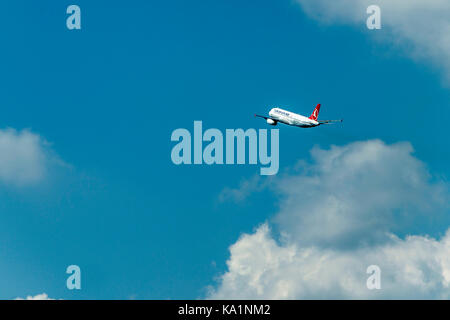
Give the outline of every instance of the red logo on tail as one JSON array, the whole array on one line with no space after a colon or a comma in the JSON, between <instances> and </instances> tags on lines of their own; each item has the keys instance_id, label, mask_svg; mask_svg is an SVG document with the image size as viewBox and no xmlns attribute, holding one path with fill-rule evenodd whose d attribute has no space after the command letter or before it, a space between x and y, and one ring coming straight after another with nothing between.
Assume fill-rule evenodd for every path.
<instances>
[{"instance_id":1,"label":"red logo on tail","mask_svg":"<svg viewBox=\"0 0 450 320\"><path fill-rule=\"evenodd\" d=\"M321 105L322 104L318 104L309 118L310 119L317 121Z\"/></svg>"}]
</instances>

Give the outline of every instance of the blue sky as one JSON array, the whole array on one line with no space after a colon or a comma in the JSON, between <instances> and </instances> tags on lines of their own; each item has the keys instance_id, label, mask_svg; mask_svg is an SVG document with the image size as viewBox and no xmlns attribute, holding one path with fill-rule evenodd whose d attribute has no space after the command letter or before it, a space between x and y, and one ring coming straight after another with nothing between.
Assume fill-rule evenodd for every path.
<instances>
[{"instance_id":1,"label":"blue sky","mask_svg":"<svg viewBox=\"0 0 450 320\"><path fill-rule=\"evenodd\" d=\"M3 32L0 108L0 127L31 131L49 143L45 147L52 160L43 179L25 186L1 182L0 191L0 298L6 299L44 293L56 299L194 299L207 296L207 286L216 284L216 278L227 270L228 248L243 233L252 232L257 225L273 218L278 209L275 195L267 190L252 195L242 203L222 202L218 198L224 188L235 186L259 173L258 166L174 166L170 159L172 131L178 128L193 129L193 120L202 120L204 128L268 128L264 122L253 117L254 113L263 114L275 105L303 114L310 114L317 103L322 103L321 117L328 119L345 118L343 125L321 127L311 130L280 127L280 175L301 159L308 160L313 146L345 145L357 141L380 139L389 144L407 140L415 148L414 156L423 161L432 174L446 183L450 158L447 121L450 115L449 92L445 82L446 70L435 61L411 58L405 50L382 39L390 36L389 25L378 31L368 31L364 24L322 24L306 14L300 5L291 1L134 1L130 3L102 1L77 1L82 13L82 31L68 31L65 24L67 1L18 1L0 4L0 25ZM417 221L398 234L414 233L442 237L450 222L443 212L442 223ZM82 272L82 291L67 291L65 269L72 264L80 265Z\"/></svg>"}]
</instances>

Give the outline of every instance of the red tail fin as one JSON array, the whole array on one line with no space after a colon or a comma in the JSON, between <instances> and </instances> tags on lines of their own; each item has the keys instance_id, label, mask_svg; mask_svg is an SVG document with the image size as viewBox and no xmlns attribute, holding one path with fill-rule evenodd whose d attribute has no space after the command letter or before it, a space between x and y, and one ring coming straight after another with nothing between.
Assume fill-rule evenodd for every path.
<instances>
[{"instance_id":1,"label":"red tail fin","mask_svg":"<svg viewBox=\"0 0 450 320\"><path fill-rule=\"evenodd\" d=\"M317 121L321 105L322 104L318 104L309 118L310 119Z\"/></svg>"}]
</instances>

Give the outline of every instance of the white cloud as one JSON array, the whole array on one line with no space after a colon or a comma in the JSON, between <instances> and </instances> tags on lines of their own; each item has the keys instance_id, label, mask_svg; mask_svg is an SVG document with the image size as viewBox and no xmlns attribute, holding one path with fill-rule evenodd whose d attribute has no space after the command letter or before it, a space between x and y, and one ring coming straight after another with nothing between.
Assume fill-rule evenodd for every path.
<instances>
[{"instance_id":1,"label":"white cloud","mask_svg":"<svg viewBox=\"0 0 450 320\"><path fill-rule=\"evenodd\" d=\"M231 254L228 264L228 270L220 279L218 286L210 292L209 298L288 299L331 298L450 298L450 230L440 241L426 236L410 236L402 239L394 235L396 231L407 232L411 224L419 224L430 215L434 215L445 210L448 202L448 191L443 183L433 181L424 164L412 155L413 150L409 142L388 145L378 140L353 143L345 146L334 146L327 150L316 148L312 150L312 164L303 163L297 172L273 181L272 188L280 195L279 211L274 220L280 236L271 235L268 223L263 225L253 234L243 236L230 248ZM382 289L374 291L366 289L366 267L374 264L380 266L382 273Z\"/></svg>"},{"instance_id":2,"label":"white cloud","mask_svg":"<svg viewBox=\"0 0 450 320\"><path fill-rule=\"evenodd\" d=\"M379 140L363 141L338 147L334 146L327 150L316 148L311 151L313 164L300 166L302 172L286 177L273 185L282 198L281 209L275 219L283 231L296 241L306 245L311 244L332 247L349 247L387 241L386 233L391 232L396 226L391 223L394 219L403 226L413 219L418 219L446 204L446 190L442 183L430 183L430 176L424 164L412 155L413 149L409 143L400 143L388 145Z\"/></svg>"},{"instance_id":3,"label":"white cloud","mask_svg":"<svg viewBox=\"0 0 450 320\"><path fill-rule=\"evenodd\" d=\"M55 300L50 298L49 298L47 294L46 293L42 293L35 296L27 296L25 299L21 298L17 298L14 300Z\"/></svg>"},{"instance_id":4,"label":"white cloud","mask_svg":"<svg viewBox=\"0 0 450 320\"><path fill-rule=\"evenodd\" d=\"M48 168L53 161L58 161L56 157L52 154L47 142L40 136L27 130L19 131L12 129L0 130L0 182L7 185L22 186L26 186L36 184L46 177Z\"/></svg>"},{"instance_id":5,"label":"white cloud","mask_svg":"<svg viewBox=\"0 0 450 320\"><path fill-rule=\"evenodd\" d=\"M350 24L366 28L365 22L368 16L366 12L367 6L375 4L381 7L382 26L383 30L388 32L387 40L403 47L408 54L415 58L428 59L438 66L445 67L445 76L450 82L450 64L449 60L450 50L450 1L446 0L344 0L337 1L316 0L296 0L307 14L320 22L329 24L334 23Z\"/></svg>"},{"instance_id":6,"label":"white cloud","mask_svg":"<svg viewBox=\"0 0 450 320\"><path fill-rule=\"evenodd\" d=\"M263 224L254 234L245 235L231 247L231 257L228 262L228 271L222 276L220 286L211 292L209 298L218 299L363 299L450 299L450 232L440 241L421 236L407 237L404 241L393 236L389 244L344 251L314 247L301 247L293 244L279 245L270 234L268 226ZM381 290L367 290L366 281L369 275L365 273L368 266L376 264L381 268Z\"/></svg>"}]
</instances>

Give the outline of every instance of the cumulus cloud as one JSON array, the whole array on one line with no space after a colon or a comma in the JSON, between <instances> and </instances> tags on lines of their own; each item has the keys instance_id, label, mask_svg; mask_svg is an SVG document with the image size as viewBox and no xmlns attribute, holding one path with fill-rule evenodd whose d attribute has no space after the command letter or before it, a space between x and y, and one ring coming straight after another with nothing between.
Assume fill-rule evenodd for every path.
<instances>
[{"instance_id":1,"label":"cumulus cloud","mask_svg":"<svg viewBox=\"0 0 450 320\"><path fill-rule=\"evenodd\" d=\"M413 149L409 143L401 143L387 145L378 139L364 142L357 142L344 146L333 146L328 150L316 148L311 151L312 163L300 166L301 173L285 177L273 185L282 198L280 213L274 218L286 235L305 245L316 245L339 248L358 246L386 241L386 234L397 227L391 222L395 219L403 228L411 219L419 219L424 215L430 214L446 204L447 196L445 187L442 183L430 181L431 177L424 164L412 155Z\"/></svg>"},{"instance_id":2,"label":"cumulus cloud","mask_svg":"<svg viewBox=\"0 0 450 320\"><path fill-rule=\"evenodd\" d=\"M446 0L361 0L342 0L338 1L316 0L296 0L308 15L323 23L336 23L358 25L361 29L366 27L365 21L368 16L365 12L368 6L375 4L380 6L382 15L382 28L388 35L386 39L390 42L405 48L405 52L416 58L431 60L435 65L445 67L445 76L450 82L450 64L449 60L450 50L450 2Z\"/></svg>"},{"instance_id":3,"label":"cumulus cloud","mask_svg":"<svg viewBox=\"0 0 450 320\"><path fill-rule=\"evenodd\" d=\"M231 247L231 257L228 262L228 271L222 276L220 286L210 293L210 298L219 299L369 299L377 298L381 299L450 299L450 232L440 241L426 237L412 236L402 240L392 235L391 243L368 248L363 248L347 251L338 251L326 248L304 247L294 244L279 245L270 234L266 223L253 234L244 236ZM367 290L366 281L369 276L366 272L367 267L375 264L381 268L381 290Z\"/></svg>"},{"instance_id":4,"label":"cumulus cloud","mask_svg":"<svg viewBox=\"0 0 450 320\"><path fill-rule=\"evenodd\" d=\"M36 184L46 177L48 168L53 162L58 161L56 157L52 153L47 142L40 136L27 130L19 131L12 129L0 130L0 183L17 186L26 186Z\"/></svg>"},{"instance_id":5,"label":"cumulus cloud","mask_svg":"<svg viewBox=\"0 0 450 320\"><path fill-rule=\"evenodd\" d=\"M24 299L25 298L19 298L21 297L14 299L17 300L55 300L50 298L49 298L47 294L46 293L42 293L35 296L28 296Z\"/></svg>"},{"instance_id":6,"label":"cumulus cloud","mask_svg":"<svg viewBox=\"0 0 450 320\"><path fill-rule=\"evenodd\" d=\"M235 298L244 299L377 298L450 298L450 230L440 240L421 235L401 237L395 235L396 231L406 232L412 220L416 225L425 218L447 210L448 194L446 185L433 179L424 164L413 155L413 147L408 143L386 144L378 139L341 146L334 146L327 150L316 148L311 151L311 163L302 163L295 172L273 181L270 185L279 197L279 210L273 221L278 232L273 234L268 223L263 224L252 234L246 234L231 246L227 272L221 276L218 286L211 290L209 297L221 299ZM382 271L382 289L373 291L366 288L366 268L371 265L378 265Z\"/></svg>"}]
</instances>

